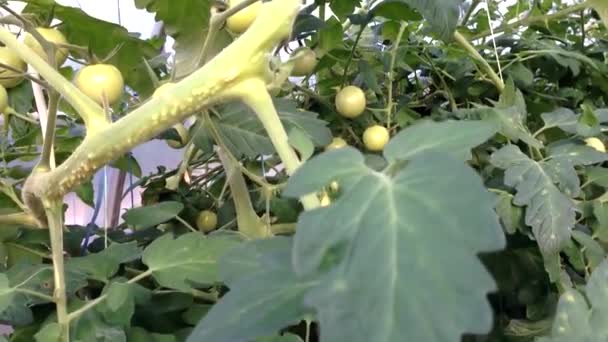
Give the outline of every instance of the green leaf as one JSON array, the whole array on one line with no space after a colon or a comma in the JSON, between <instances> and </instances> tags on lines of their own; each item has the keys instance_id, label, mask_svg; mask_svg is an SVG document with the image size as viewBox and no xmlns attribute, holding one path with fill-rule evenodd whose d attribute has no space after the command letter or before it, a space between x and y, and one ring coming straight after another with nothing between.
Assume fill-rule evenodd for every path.
<instances>
[{"instance_id":1,"label":"green leaf","mask_svg":"<svg viewBox=\"0 0 608 342\"><path fill-rule=\"evenodd\" d=\"M458 22L462 0L401 0L418 11L419 11L443 40L450 40L452 34L455 30Z\"/></svg>"},{"instance_id":2,"label":"green leaf","mask_svg":"<svg viewBox=\"0 0 608 342\"><path fill-rule=\"evenodd\" d=\"M13 299L15 293L14 289L10 286L8 278L5 274L0 274L0 312L4 311L11 303Z\"/></svg>"},{"instance_id":3,"label":"green leaf","mask_svg":"<svg viewBox=\"0 0 608 342\"><path fill-rule=\"evenodd\" d=\"M254 241L242 244L235 248L222 259L222 272L226 266L230 269L230 290L205 316L192 332L187 342L199 341L229 342L250 340L256 337L263 337L275 333L285 326L296 323L310 311L304 305L303 300L306 292L319 282L311 277L305 278L297 277L292 269L291 262L292 238L278 237L274 239ZM239 277L237 272L245 270Z\"/></svg>"},{"instance_id":4,"label":"green leaf","mask_svg":"<svg viewBox=\"0 0 608 342\"><path fill-rule=\"evenodd\" d=\"M288 135L288 141L291 146L299 153L300 159L302 161L306 161L311 157L314 152L314 144L306 134L301 130L297 128L293 128Z\"/></svg>"},{"instance_id":5,"label":"green leaf","mask_svg":"<svg viewBox=\"0 0 608 342\"><path fill-rule=\"evenodd\" d=\"M346 17L354 12L355 8L360 6L360 0L329 0L329 6L332 11L337 17L341 19L345 19Z\"/></svg>"},{"instance_id":6,"label":"green leaf","mask_svg":"<svg viewBox=\"0 0 608 342\"><path fill-rule=\"evenodd\" d=\"M319 32L319 48L323 51L328 52L336 48L337 48L343 44L343 30L341 24L334 16L328 20L323 28Z\"/></svg>"},{"instance_id":7,"label":"green leaf","mask_svg":"<svg viewBox=\"0 0 608 342\"><path fill-rule=\"evenodd\" d=\"M600 132L600 121L596 116L592 108L586 105L582 105L583 110L577 121L577 133L582 136L587 137L598 135Z\"/></svg>"},{"instance_id":8,"label":"green leaf","mask_svg":"<svg viewBox=\"0 0 608 342\"><path fill-rule=\"evenodd\" d=\"M504 192L499 194L499 198L495 208L505 230L509 234L513 234L517 232L522 229L522 226L524 214L522 208L513 205L513 198L515 197L510 194Z\"/></svg>"},{"instance_id":9,"label":"green leaf","mask_svg":"<svg viewBox=\"0 0 608 342\"><path fill-rule=\"evenodd\" d=\"M242 103L232 103L223 107L220 119L213 118L222 140L236 157L244 156L253 158L261 154L274 154L274 148L262 124L254 113ZM275 99L275 103L280 119L288 132L294 129L298 129L310 139L316 147L326 146L331 140L332 136L326 122L317 118L318 114L298 109L293 101L282 99Z\"/></svg>"},{"instance_id":10,"label":"green leaf","mask_svg":"<svg viewBox=\"0 0 608 342\"><path fill-rule=\"evenodd\" d=\"M57 323L49 323L42 327L43 328L34 335L36 342L55 342L60 340L61 330L61 326Z\"/></svg>"},{"instance_id":11,"label":"green leaf","mask_svg":"<svg viewBox=\"0 0 608 342\"><path fill-rule=\"evenodd\" d=\"M272 337L260 338L255 341L257 342L302 342L302 339L298 336L293 334L287 333L283 335L272 336L274 337Z\"/></svg>"},{"instance_id":12,"label":"green leaf","mask_svg":"<svg viewBox=\"0 0 608 342\"><path fill-rule=\"evenodd\" d=\"M576 207L571 199L563 194L554 184L554 175L547 172L547 166L529 158L514 145L507 145L491 155L490 161L492 165L505 170L505 185L513 187L517 190L513 203L520 206L527 206L525 220L526 224L532 227L533 232L541 249L544 253L549 254L559 251L570 238L570 234L575 222Z\"/></svg>"},{"instance_id":13,"label":"green leaf","mask_svg":"<svg viewBox=\"0 0 608 342\"><path fill-rule=\"evenodd\" d=\"M153 205L134 208L127 211L123 216L123 218L127 224L139 230L149 228L172 219L179 215L184 207L183 203L171 201L165 201Z\"/></svg>"},{"instance_id":14,"label":"green leaf","mask_svg":"<svg viewBox=\"0 0 608 342\"><path fill-rule=\"evenodd\" d=\"M608 259L604 259L591 275L585 288L585 293L589 301L578 291L574 289L570 289L561 295L558 305L550 336L539 339L538 341L549 342L590 341L605 341L608 337L608 328L605 323L608 318L608 288L605 286L608 281Z\"/></svg>"},{"instance_id":15,"label":"green leaf","mask_svg":"<svg viewBox=\"0 0 608 342\"><path fill-rule=\"evenodd\" d=\"M142 176L142 171L140 166L136 159L130 154L128 154L121 157L112 163L111 166L115 168L124 172L132 174L139 178Z\"/></svg>"},{"instance_id":16,"label":"green leaf","mask_svg":"<svg viewBox=\"0 0 608 342\"><path fill-rule=\"evenodd\" d=\"M372 16L377 16L392 20L401 21L418 21L423 18L402 0L385 0L377 5L370 11Z\"/></svg>"},{"instance_id":17,"label":"green leaf","mask_svg":"<svg viewBox=\"0 0 608 342\"><path fill-rule=\"evenodd\" d=\"M163 286L184 291L192 290L192 284L198 284L211 285L219 281L217 261L220 256L238 242L233 236L213 236L208 237L199 233L189 233L174 239L169 233L157 239L144 250L142 260L148 267L156 281Z\"/></svg>"},{"instance_id":18,"label":"green leaf","mask_svg":"<svg viewBox=\"0 0 608 342\"><path fill-rule=\"evenodd\" d=\"M135 311L135 305L137 300L142 301L148 301L150 296L150 291L138 285L114 281L106 286L104 289L103 294L107 295L106 300L96 307L96 310L101 313L107 323L115 325L128 326L130 325L132 317Z\"/></svg>"},{"instance_id":19,"label":"green leaf","mask_svg":"<svg viewBox=\"0 0 608 342\"><path fill-rule=\"evenodd\" d=\"M349 146L342 148L322 153L309 160L300 167L296 171L289 181L283 193L284 196L293 197L298 197L313 192L326 186L336 179L358 178L368 170L364 157L355 149ZM323 170L323 172L318 172L318 170ZM331 165L331 167L326 166Z\"/></svg>"},{"instance_id":20,"label":"green leaf","mask_svg":"<svg viewBox=\"0 0 608 342\"><path fill-rule=\"evenodd\" d=\"M293 263L299 276L316 274L332 252L339 254L320 284L306 294L306 303L316 308L322 341L455 341L465 332L484 334L492 328L492 311L484 296L497 287L477 257L478 252L502 249L506 241L493 209L495 198L487 191L478 175L460 160L443 153L429 152L415 156L408 164L399 168L392 164L383 173L359 166L362 156L357 151L344 149L330 158L321 155L323 163L313 158L291 177L288 186L301 188L304 193L317 190L316 183L309 181L319 170L346 169L353 170L346 178L337 178L342 194L331 206L302 213L296 230ZM335 167L334 159L350 156L351 166ZM306 168L309 163L316 163L315 168Z\"/></svg>"},{"instance_id":21,"label":"green leaf","mask_svg":"<svg viewBox=\"0 0 608 342\"><path fill-rule=\"evenodd\" d=\"M94 200L94 191L93 186L91 181L80 184L74 191L76 194L83 202L91 207L95 207Z\"/></svg>"},{"instance_id":22,"label":"green leaf","mask_svg":"<svg viewBox=\"0 0 608 342\"><path fill-rule=\"evenodd\" d=\"M122 244L118 243L113 243L107 248L98 253L90 254L83 257L77 257L69 259L66 264L66 269L76 270L87 274L94 279L102 281L107 281L118 271L120 264L135 260L141 255L141 251L136 242L131 242Z\"/></svg>"},{"instance_id":23,"label":"green leaf","mask_svg":"<svg viewBox=\"0 0 608 342\"><path fill-rule=\"evenodd\" d=\"M180 1L178 6L173 0L135 0L135 6L140 9L146 9L148 12L155 13L155 20L164 22L166 33L175 39L175 48L176 54L175 59L176 77L181 78L189 74L200 67L194 63L198 58L207 34L210 17L210 7L212 2L204 0L188 0ZM225 30L221 30L216 36L212 43L208 57L212 57L216 54L231 41L230 35Z\"/></svg>"},{"instance_id":24,"label":"green leaf","mask_svg":"<svg viewBox=\"0 0 608 342\"><path fill-rule=\"evenodd\" d=\"M127 341L132 342L178 342L177 338L173 335L165 334L151 333L140 327L134 327L129 328L127 332Z\"/></svg>"},{"instance_id":25,"label":"green leaf","mask_svg":"<svg viewBox=\"0 0 608 342\"><path fill-rule=\"evenodd\" d=\"M604 260L605 256L605 252L601 245L590 236L580 231L574 230L572 234L573 239L577 241L582 247L582 251L584 254L587 261L586 266L592 271Z\"/></svg>"},{"instance_id":26,"label":"green leaf","mask_svg":"<svg viewBox=\"0 0 608 342\"><path fill-rule=\"evenodd\" d=\"M480 121L446 121L437 123L432 121L422 121L401 131L395 136L391 140L384 150L384 155L389 162L397 160L408 160L420 154L430 151L440 152L449 154L455 158L465 161L472 159L471 150L472 148L481 144L486 141L496 133L496 127L493 123Z\"/></svg>"}]
</instances>

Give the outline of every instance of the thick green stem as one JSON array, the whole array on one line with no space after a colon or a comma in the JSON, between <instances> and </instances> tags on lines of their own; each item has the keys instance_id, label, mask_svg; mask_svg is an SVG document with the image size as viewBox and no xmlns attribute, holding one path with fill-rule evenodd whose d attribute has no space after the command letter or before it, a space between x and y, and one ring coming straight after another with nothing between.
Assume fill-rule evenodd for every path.
<instances>
[{"instance_id":1,"label":"thick green stem","mask_svg":"<svg viewBox=\"0 0 608 342\"><path fill-rule=\"evenodd\" d=\"M232 88L227 94L232 97L239 98L255 112L262 123L286 169L288 174L292 175L301 164L297 155L288 142L288 136L284 129L274 105L271 97L267 91L260 91L266 85L259 79L249 79ZM301 197L301 202L306 210L310 210L319 207L320 203L315 194L310 194Z\"/></svg>"},{"instance_id":2,"label":"thick green stem","mask_svg":"<svg viewBox=\"0 0 608 342\"><path fill-rule=\"evenodd\" d=\"M62 201L43 201L49 227L52 256L54 280L54 292L53 296L56 304L57 318L57 322L60 327L60 340L69 342L69 321L67 311L67 301L63 249L63 224Z\"/></svg>"},{"instance_id":3,"label":"thick green stem","mask_svg":"<svg viewBox=\"0 0 608 342\"><path fill-rule=\"evenodd\" d=\"M500 78L489 64L469 42L464 36L457 31L454 32L454 37L457 43L463 47L469 54L472 57L479 63L493 83L494 83L498 90L502 93L505 87L504 81Z\"/></svg>"},{"instance_id":4,"label":"thick green stem","mask_svg":"<svg viewBox=\"0 0 608 342\"><path fill-rule=\"evenodd\" d=\"M494 34L500 33L510 29L514 29L523 26L528 25L539 22L545 22L564 17L576 12L583 10L590 6L589 2L588 0L583 2L566 8L557 12L551 14L527 17L517 21L510 23L505 24L493 30ZM471 38L475 40L486 37L492 34L492 30L487 30Z\"/></svg>"},{"instance_id":5,"label":"thick green stem","mask_svg":"<svg viewBox=\"0 0 608 342\"><path fill-rule=\"evenodd\" d=\"M51 172L38 172L31 175L24 185L24 200L34 212L38 212L40 207L39 198L59 198L89 177L99 168L143 142L147 141L168 128L211 104L225 99L221 96L227 90L246 79L255 78L265 87L263 79L268 69L268 56L274 47L289 36L299 5L299 0L276 0L262 4L262 11L248 31L246 32L203 67L181 81L160 96L153 98L126 116L115 122L86 137L82 143L66 161ZM42 76L54 86L58 87L57 91L78 105L87 98L78 91L58 73L30 50L19 45L11 34L4 30L0 30L0 40L8 43L19 54L27 57ZM102 109L101 119L105 121ZM283 14L277 17L276 13Z\"/></svg>"},{"instance_id":6,"label":"thick green stem","mask_svg":"<svg viewBox=\"0 0 608 342\"><path fill-rule=\"evenodd\" d=\"M87 127L101 127L98 125L107 125L103 108L93 101L67 80L50 65L25 44L20 43L10 31L0 28L0 41L8 47L26 62L34 67L41 76L67 100L82 117Z\"/></svg>"}]
</instances>

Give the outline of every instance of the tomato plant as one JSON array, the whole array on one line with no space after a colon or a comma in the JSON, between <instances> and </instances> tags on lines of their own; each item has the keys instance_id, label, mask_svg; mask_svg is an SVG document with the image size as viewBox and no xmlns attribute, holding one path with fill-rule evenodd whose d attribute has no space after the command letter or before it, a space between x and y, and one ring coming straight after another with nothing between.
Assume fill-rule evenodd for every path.
<instances>
[{"instance_id":1,"label":"tomato plant","mask_svg":"<svg viewBox=\"0 0 608 342\"><path fill-rule=\"evenodd\" d=\"M0 34L0 109L3 115L0 149L0 318L12 331L4 339L11 341L292 341L355 342L432 341L606 341L608 230L606 129L608 124L608 5L602 0L573 1L349 0L315 1L302 5L299 0L231 1L134 0L136 7L154 14L164 27L161 35L144 40L120 26L91 17L81 10L50 1L26 1L21 13L0 2L6 12ZM181 163L144 175L131 150L156 138L183 152ZM86 226L67 224L65 195L73 192L96 213L112 218L101 228L94 219ZM105 167L118 169L123 180L112 190L93 185L96 174ZM140 191L142 205L125 208L103 205L105 195L117 202ZM169 36L175 40L175 55L168 59L161 48Z\"/></svg>"}]
</instances>

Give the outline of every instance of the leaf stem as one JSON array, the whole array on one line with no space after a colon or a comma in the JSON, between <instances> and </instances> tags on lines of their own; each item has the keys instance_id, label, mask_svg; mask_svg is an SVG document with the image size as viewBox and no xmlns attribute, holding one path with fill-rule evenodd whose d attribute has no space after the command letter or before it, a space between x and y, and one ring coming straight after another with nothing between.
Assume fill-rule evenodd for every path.
<instances>
[{"instance_id":1,"label":"leaf stem","mask_svg":"<svg viewBox=\"0 0 608 342\"><path fill-rule=\"evenodd\" d=\"M271 97L265 89L264 82L260 79L249 79L232 88L228 94L240 99L255 112L258 118L262 123L289 175L293 174L302 163L293 149L291 148L287 134L281 122ZM315 194L308 194L299 198L307 211L319 207L320 203Z\"/></svg>"},{"instance_id":2,"label":"leaf stem","mask_svg":"<svg viewBox=\"0 0 608 342\"><path fill-rule=\"evenodd\" d=\"M55 299L51 296L31 290L27 289L16 288L15 291L16 292L21 293L39 298L45 300L49 302L54 302Z\"/></svg>"},{"instance_id":3,"label":"leaf stem","mask_svg":"<svg viewBox=\"0 0 608 342\"><path fill-rule=\"evenodd\" d=\"M469 42L462 34L457 31L454 32L454 37L457 43L463 47L469 54L472 57L478 62L485 71L497 88L501 93L504 91L505 85L504 83L489 64Z\"/></svg>"},{"instance_id":4,"label":"leaf stem","mask_svg":"<svg viewBox=\"0 0 608 342\"><path fill-rule=\"evenodd\" d=\"M554 13L536 16L532 16L528 17L509 23L504 24L497 28L493 30L495 34L503 32L507 30L516 28L522 26L529 25L538 22L545 22L567 16L573 13L578 12L585 9L590 6L589 4L589 0L586 0L581 3L571 6ZM491 30L487 30L483 32L472 37L472 40L480 39L488 36L492 34Z\"/></svg>"},{"instance_id":5,"label":"leaf stem","mask_svg":"<svg viewBox=\"0 0 608 342\"><path fill-rule=\"evenodd\" d=\"M102 302L107 298L107 294L104 294L93 300L88 302L84 305L78 309L72 312L67 315L68 323L75 319ZM126 284L132 284L137 282L153 274L153 270L147 270L132 278Z\"/></svg>"},{"instance_id":6,"label":"leaf stem","mask_svg":"<svg viewBox=\"0 0 608 342\"><path fill-rule=\"evenodd\" d=\"M346 81L348 73L348 70L353 58L356 48L364 30L366 26L367 25L361 25L361 27L357 34L349 55L345 64L342 80L341 84L344 85Z\"/></svg>"},{"instance_id":7,"label":"leaf stem","mask_svg":"<svg viewBox=\"0 0 608 342\"><path fill-rule=\"evenodd\" d=\"M54 302L56 303L57 321L60 327L60 341L70 342L69 333L69 319L67 313L67 302L63 248L63 222L62 201L55 201L43 200L49 228L53 267L54 281Z\"/></svg>"},{"instance_id":8,"label":"leaf stem","mask_svg":"<svg viewBox=\"0 0 608 342\"><path fill-rule=\"evenodd\" d=\"M388 95L387 95L386 118L386 126L390 131L391 124L391 120L393 105L393 90L394 70L397 54L401 40L407 26L407 22L402 21L392 50L390 54L391 56L388 73L387 80L387 89Z\"/></svg>"}]
</instances>

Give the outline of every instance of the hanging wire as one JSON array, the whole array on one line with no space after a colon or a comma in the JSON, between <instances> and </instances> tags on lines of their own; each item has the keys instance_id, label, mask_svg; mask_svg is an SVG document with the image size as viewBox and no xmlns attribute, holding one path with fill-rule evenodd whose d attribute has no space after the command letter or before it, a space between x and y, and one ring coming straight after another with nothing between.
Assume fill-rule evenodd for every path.
<instances>
[{"instance_id":1,"label":"hanging wire","mask_svg":"<svg viewBox=\"0 0 608 342\"><path fill-rule=\"evenodd\" d=\"M494 31L492 24L491 16L490 15L489 0L485 0L486 6L486 12L492 40L495 55L498 69L498 73L501 80L502 81L504 82L501 65L496 43Z\"/></svg>"}]
</instances>

